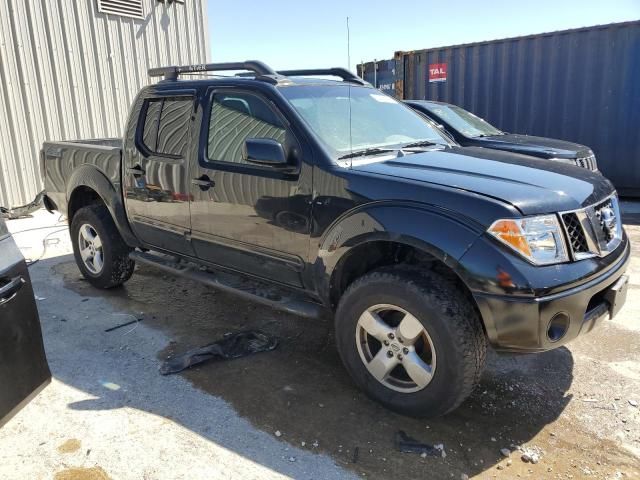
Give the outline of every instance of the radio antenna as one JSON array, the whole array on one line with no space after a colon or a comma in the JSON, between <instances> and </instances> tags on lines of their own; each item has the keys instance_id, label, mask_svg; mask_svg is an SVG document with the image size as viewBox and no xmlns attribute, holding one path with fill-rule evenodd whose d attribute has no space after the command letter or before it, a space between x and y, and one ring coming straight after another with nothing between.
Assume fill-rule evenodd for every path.
<instances>
[{"instance_id":1,"label":"radio antenna","mask_svg":"<svg viewBox=\"0 0 640 480\"><path fill-rule=\"evenodd\" d=\"M349 82L348 89L349 113L349 142L350 152L353 153L352 127L352 118L351 89L351 85ZM350 35L349 20L349 16L346 17L347 39L347 68L349 71L351 67L350 62ZM351 156L350 161L350 168L353 168L353 159Z\"/></svg>"},{"instance_id":2,"label":"radio antenna","mask_svg":"<svg viewBox=\"0 0 640 480\"><path fill-rule=\"evenodd\" d=\"M346 19L347 37L347 55L348 59L347 64L347 69L351 71L350 54L350 34L349 17L348 15Z\"/></svg>"}]
</instances>

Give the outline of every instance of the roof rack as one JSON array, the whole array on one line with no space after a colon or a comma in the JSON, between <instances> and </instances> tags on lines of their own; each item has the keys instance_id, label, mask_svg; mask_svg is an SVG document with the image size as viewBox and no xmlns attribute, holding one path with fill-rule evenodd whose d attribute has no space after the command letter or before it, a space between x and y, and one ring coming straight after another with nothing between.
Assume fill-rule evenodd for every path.
<instances>
[{"instance_id":1,"label":"roof rack","mask_svg":"<svg viewBox=\"0 0 640 480\"><path fill-rule=\"evenodd\" d=\"M327 75L341 77L344 81L364 85L369 85L369 83L357 76L352 72L344 68L338 67L322 69L309 69L287 70L282 70L277 72L278 74L286 76L322 76Z\"/></svg>"},{"instance_id":2,"label":"roof rack","mask_svg":"<svg viewBox=\"0 0 640 480\"><path fill-rule=\"evenodd\" d=\"M289 83L287 76L322 76L327 75L341 77L344 81L364 85L370 84L357 76L352 72L344 68L312 69L282 70L277 72L263 62L255 60L249 60L242 62L231 62L159 67L149 69L148 74L152 77L164 76L164 80L177 80L180 74L201 73L219 71L228 71L241 70L246 72L238 75L242 77L252 75L248 72L254 72L256 80L261 80L272 84L285 83Z\"/></svg>"},{"instance_id":3,"label":"roof rack","mask_svg":"<svg viewBox=\"0 0 640 480\"><path fill-rule=\"evenodd\" d=\"M256 73L256 79L266 81L270 83L276 84L285 78L263 62L255 60L248 60L250 61L238 62L215 63L159 67L149 69L148 73L150 77L163 76L167 80L176 80L180 74L191 73L198 73L216 71L222 71L245 70Z\"/></svg>"}]
</instances>

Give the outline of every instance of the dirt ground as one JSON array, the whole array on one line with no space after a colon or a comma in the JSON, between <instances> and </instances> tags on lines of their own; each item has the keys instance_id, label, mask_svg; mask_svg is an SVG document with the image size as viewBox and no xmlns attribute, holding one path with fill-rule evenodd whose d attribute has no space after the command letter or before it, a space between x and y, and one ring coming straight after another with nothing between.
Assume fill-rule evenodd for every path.
<instances>
[{"instance_id":1,"label":"dirt ground","mask_svg":"<svg viewBox=\"0 0 640 480\"><path fill-rule=\"evenodd\" d=\"M145 332L158 332L171 341L156 347L153 362L158 366L167 356L220 339L225 333L258 328L281 339L277 350L231 361L207 363L179 374L199 390L225 401L255 428L296 450L330 457L342 472L377 479L395 478L575 478L640 478L640 227L629 223L626 228L633 242L630 288L627 303L619 316L565 347L543 354L523 356L500 356L492 354L479 388L459 409L443 418L426 421L399 416L377 405L356 389L341 364L335 348L331 320L312 321L277 312L191 282L165 275L150 267L138 267L134 276L123 288L110 291L97 291L81 278L73 259L67 255L38 272L62 280L59 295L73 292L86 306L97 300L115 311L141 318L136 334L144 341ZM443 444L444 456L423 456L396 452L393 440L399 429L427 444ZM282 472L298 478L324 478L321 467L307 476L298 472ZM145 391L141 391L129 407L145 410ZM39 304L44 325L53 322L44 301ZM534 464L521 460L525 452L539 454L539 461ZM126 359L137 354L131 347L116 352ZM44 328L47 335L70 335L62 329ZM173 478L170 472L159 473L155 478ZM165 402L177 393L167 388ZM62 375L61 381L74 383L67 373ZM4 454L1 461L10 462L16 459ZM113 326L113 316L103 327ZM174 377L159 377L158 383ZM45 336L48 345L53 341Z\"/></svg>"},{"instance_id":2,"label":"dirt ground","mask_svg":"<svg viewBox=\"0 0 640 480\"><path fill-rule=\"evenodd\" d=\"M628 401L640 398L640 330L631 330L612 323L567 347L539 355L523 356L493 356L478 390L459 410L443 418L424 422L388 412L356 390L340 362L334 344L331 320L310 321L243 302L234 297L191 282L161 274L153 268L141 267L124 289L106 293L98 292L79 278L75 263L64 263L54 273L64 275L67 287L86 297L103 295L120 308L143 313L144 325L159 329L173 339L171 344L157 353L159 362L167 356L221 338L225 333L258 328L281 339L277 351L227 362L205 364L182 374L197 387L230 402L239 414L267 432L281 431L283 440L295 445L319 443L317 449L332 456L337 463L373 478L385 479L402 473L406 478L420 478L427 470L436 478L467 475L543 478L582 478L590 471L594 478L613 476L619 471L640 478L640 413ZM393 438L398 429L426 443L445 445L446 458L427 458L393 451ZM536 466L522 462L517 451L513 453L510 467L500 450L515 445L541 448L543 458ZM638 296L640 277L629 294Z\"/></svg>"}]
</instances>

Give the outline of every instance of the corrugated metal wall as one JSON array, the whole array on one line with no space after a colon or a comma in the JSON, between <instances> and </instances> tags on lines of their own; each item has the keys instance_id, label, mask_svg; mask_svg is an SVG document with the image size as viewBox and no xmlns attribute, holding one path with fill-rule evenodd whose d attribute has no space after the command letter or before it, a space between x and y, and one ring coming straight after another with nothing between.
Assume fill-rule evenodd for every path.
<instances>
[{"instance_id":1,"label":"corrugated metal wall","mask_svg":"<svg viewBox=\"0 0 640 480\"><path fill-rule=\"evenodd\" d=\"M39 150L43 141L121 136L131 102L140 88L152 82L147 73L148 68L162 65L204 63L210 59L205 0L188 0L184 3L172 3L147 0L143 1L144 19L98 13L97 0L5 0L0 3L0 205L8 207L28 203L42 187L39 169Z\"/></svg>"},{"instance_id":2,"label":"corrugated metal wall","mask_svg":"<svg viewBox=\"0 0 640 480\"><path fill-rule=\"evenodd\" d=\"M624 195L640 196L640 63L640 21L635 21L541 34L472 44L396 53L394 58L396 70L396 94L398 98L439 100L459 105L486 119L505 131L563 139L587 145L594 150L601 170ZM428 69L431 64L447 64L447 81L429 81Z\"/></svg>"}]
</instances>

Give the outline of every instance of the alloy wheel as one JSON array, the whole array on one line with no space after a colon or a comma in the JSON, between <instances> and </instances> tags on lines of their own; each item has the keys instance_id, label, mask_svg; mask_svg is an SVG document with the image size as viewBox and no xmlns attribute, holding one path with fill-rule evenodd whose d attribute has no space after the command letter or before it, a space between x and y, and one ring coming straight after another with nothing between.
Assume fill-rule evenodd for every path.
<instances>
[{"instance_id":1,"label":"alloy wheel","mask_svg":"<svg viewBox=\"0 0 640 480\"><path fill-rule=\"evenodd\" d=\"M78 234L78 246L80 255L85 266L92 274L99 275L104 267L104 255L102 241L94 228L89 224L84 223L80 228Z\"/></svg>"},{"instance_id":2,"label":"alloy wheel","mask_svg":"<svg viewBox=\"0 0 640 480\"><path fill-rule=\"evenodd\" d=\"M386 387L402 393L412 393L423 389L431 382L436 368L436 353L431 338L423 325L415 316L398 306L386 304L379 304L370 307L361 314L356 327L356 343L360 357L370 374Z\"/></svg>"}]
</instances>

